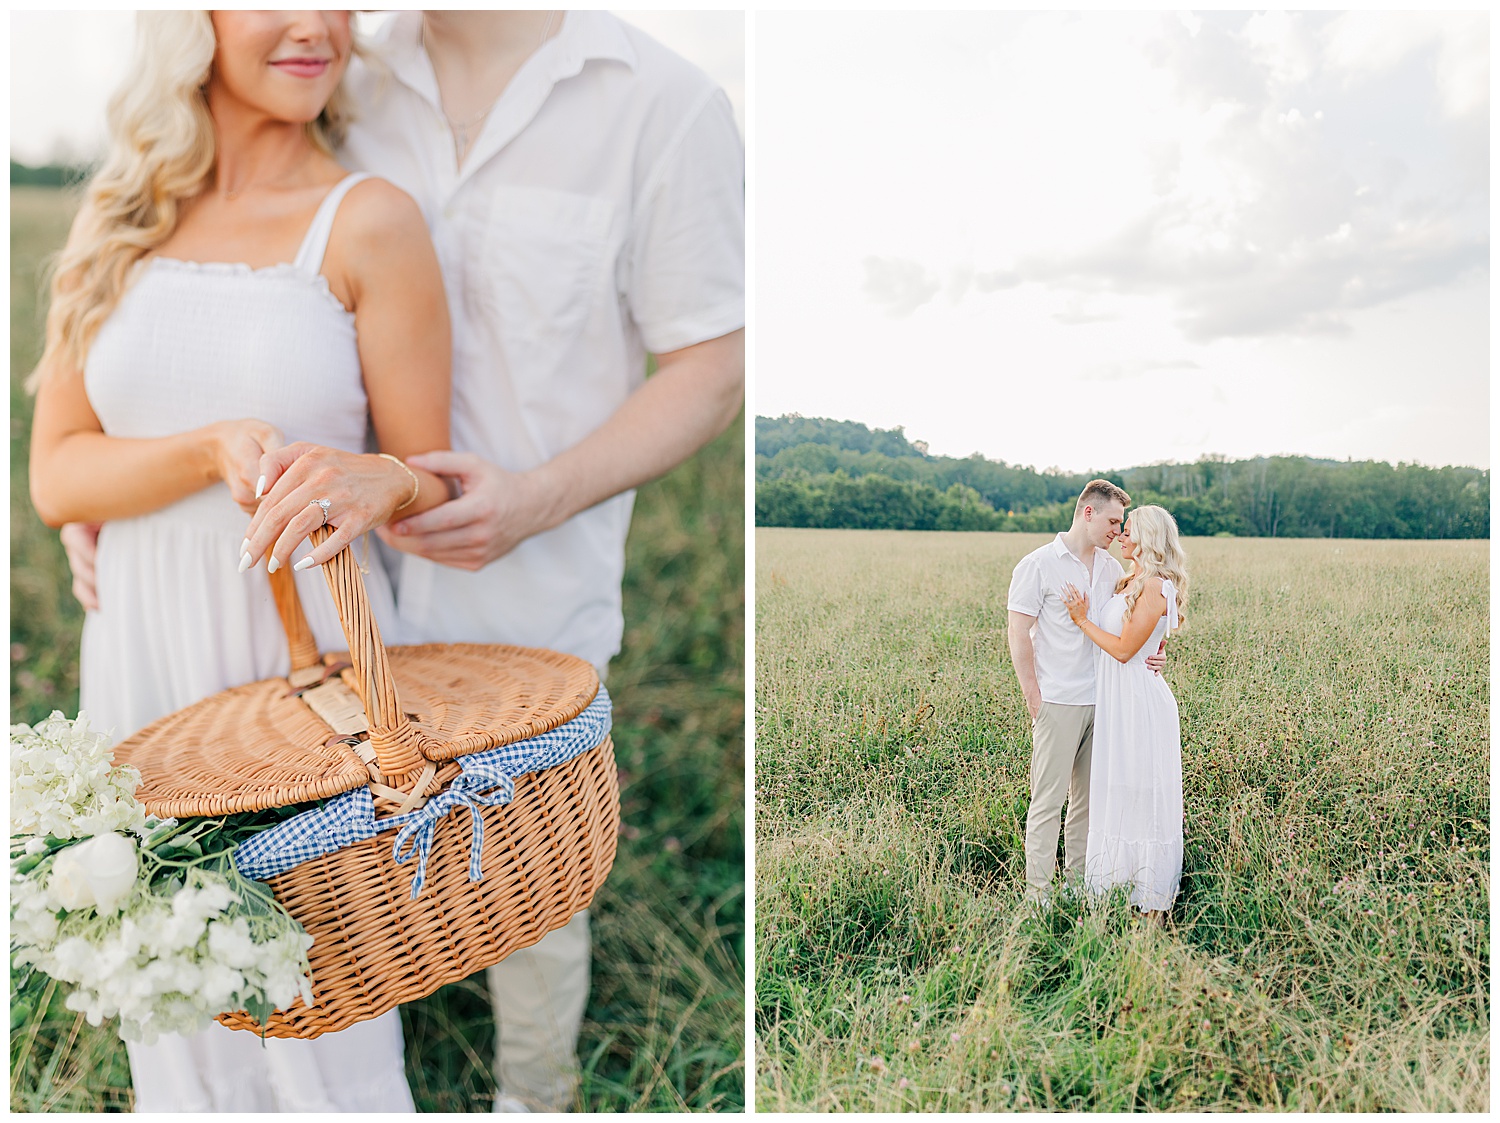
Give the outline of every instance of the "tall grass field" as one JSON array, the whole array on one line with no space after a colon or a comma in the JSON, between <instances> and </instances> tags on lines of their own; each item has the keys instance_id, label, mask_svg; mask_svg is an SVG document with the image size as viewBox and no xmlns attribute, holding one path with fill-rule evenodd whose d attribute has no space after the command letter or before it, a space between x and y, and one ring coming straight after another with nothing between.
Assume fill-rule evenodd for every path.
<instances>
[{"instance_id":1,"label":"tall grass field","mask_svg":"<svg viewBox=\"0 0 1500 1123\"><path fill-rule=\"evenodd\" d=\"M1006 597L1012 568L1045 535L760 529L756 538L756 1107L774 1111L1120 1110L1487 1111L1489 1100L1489 626L1487 542L1186 539L1191 585L1186 628L1169 642L1166 676L1180 704L1186 826L1183 888L1165 928L1138 919L1119 895L1098 905L1063 892L1046 912L1022 904L1031 725L1008 657Z\"/></svg>"},{"instance_id":2,"label":"tall grass field","mask_svg":"<svg viewBox=\"0 0 1500 1123\"><path fill-rule=\"evenodd\" d=\"M723 437L665 478L640 490L627 555L624 647L610 669L615 748L621 773L623 828L614 869L593 908L593 987L580 1046L583 1080L576 1109L595 1111L661 1110L734 1111L744 1106L744 572L743 428L738 422ZM43 257L61 247L72 210L64 195L43 189L11 189L11 397L12 721L31 723L54 709L77 712L77 638L83 615L72 597L57 534L40 525L27 500L26 445L31 405L20 384L39 356L38 276ZM44 1018L11 1027L11 1106L14 1111L128 1111L132 1101L125 1051L111 1023L93 1029L55 994ZM490 1071L494 1035L482 973L403 1009L408 1076L420 1111L489 1111L495 1088Z\"/></svg>"}]
</instances>

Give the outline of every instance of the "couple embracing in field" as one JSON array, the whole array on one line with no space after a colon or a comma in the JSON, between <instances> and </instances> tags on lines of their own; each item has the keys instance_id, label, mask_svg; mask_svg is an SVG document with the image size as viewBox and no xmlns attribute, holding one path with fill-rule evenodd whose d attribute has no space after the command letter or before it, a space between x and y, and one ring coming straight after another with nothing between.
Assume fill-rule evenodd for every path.
<instances>
[{"instance_id":1,"label":"couple embracing in field","mask_svg":"<svg viewBox=\"0 0 1500 1123\"><path fill-rule=\"evenodd\" d=\"M1014 570L1008 596L1010 656L1034 725L1025 849L1028 898L1045 902L1055 873L1058 830L1066 799L1065 872L1097 896L1124 886L1133 905L1161 921L1177 894L1182 869L1183 823L1180 732L1176 699L1160 674L1165 638L1178 628L1187 600L1188 577L1175 519L1160 506L1143 506L1124 518L1130 496L1107 480L1092 480L1080 492L1071 528L1022 559ZM1128 575L1108 550L1116 540L1132 569Z\"/></svg>"}]
</instances>

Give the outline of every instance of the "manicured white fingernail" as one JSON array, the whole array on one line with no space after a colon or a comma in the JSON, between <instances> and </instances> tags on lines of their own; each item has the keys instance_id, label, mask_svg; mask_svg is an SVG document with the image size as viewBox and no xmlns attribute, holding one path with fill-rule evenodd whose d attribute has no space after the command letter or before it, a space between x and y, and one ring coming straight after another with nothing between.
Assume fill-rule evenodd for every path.
<instances>
[{"instance_id":1,"label":"manicured white fingernail","mask_svg":"<svg viewBox=\"0 0 1500 1123\"><path fill-rule=\"evenodd\" d=\"M242 573L249 569L253 565L253 560L248 550L243 553L239 564L238 571Z\"/></svg>"},{"instance_id":2,"label":"manicured white fingernail","mask_svg":"<svg viewBox=\"0 0 1500 1123\"><path fill-rule=\"evenodd\" d=\"M269 561L267 567L267 573L275 573L280 567L280 563L278 559L272 556Z\"/></svg>"},{"instance_id":3,"label":"manicured white fingernail","mask_svg":"<svg viewBox=\"0 0 1500 1123\"><path fill-rule=\"evenodd\" d=\"M250 541L248 538L242 541L241 548L242 554L248 554L250 545Z\"/></svg>"},{"instance_id":4,"label":"manicured white fingernail","mask_svg":"<svg viewBox=\"0 0 1500 1123\"><path fill-rule=\"evenodd\" d=\"M317 564L312 556L307 556L293 566L293 571L302 571Z\"/></svg>"},{"instance_id":5,"label":"manicured white fingernail","mask_svg":"<svg viewBox=\"0 0 1500 1123\"><path fill-rule=\"evenodd\" d=\"M254 495L254 498L258 499L261 498L265 487L266 478L263 473L258 479Z\"/></svg>"}]
</instances>

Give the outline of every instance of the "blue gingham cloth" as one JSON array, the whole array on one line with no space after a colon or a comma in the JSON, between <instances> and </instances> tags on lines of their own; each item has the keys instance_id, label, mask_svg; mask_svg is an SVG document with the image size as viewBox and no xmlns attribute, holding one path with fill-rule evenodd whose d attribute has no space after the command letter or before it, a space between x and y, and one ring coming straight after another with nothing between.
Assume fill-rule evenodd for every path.
<instances>
[{"instance_id":1,"label":"blue gingham cloth","mask_svg":"<svg viewBox=\"0 0 1500 1123\"><path fill-rule=\"evenodd\" d=\"M611 700L602 685L596 697L580 715L555 729L532 738L457 758L462 774L418 810L384 819L376 826L372 795L367 786L339 795L322 806L285 821L239 845L234 852L235 865L242 875L262 881L302 863L395 828L398 832L392 849L396 863L418 859L410 896L416 899L425 883L426 868L436 825L452 811L467 807L472 820L469 873L470 881L480 881L483 833L482 806L504 805L514 797L514 777L563 763L601 743L611 727Z\"/></svg>"}]
</instances>

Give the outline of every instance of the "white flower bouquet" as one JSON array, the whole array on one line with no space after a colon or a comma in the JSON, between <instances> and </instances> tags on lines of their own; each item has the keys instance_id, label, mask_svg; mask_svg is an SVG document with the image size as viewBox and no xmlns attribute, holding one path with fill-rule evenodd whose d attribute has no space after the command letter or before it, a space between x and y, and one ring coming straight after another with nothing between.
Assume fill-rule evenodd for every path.
<instances>
[{"instance_id":1,"label":"white flower bouquet","mask_svg":"<svg viewBox=\"0 0 1500 1123\"><path fill-rule=\"evenodd\" d=\"M150 818L133 796L140 775L132 767L113 768L107 737L90 731L83 713L73 722L56 712L35 728L20 724L11 729L11 1000L13 1029L39 1013L38 1000L49 978L73 987L65 1006L84 1013L93 1026L118 1015L121 1037L149 1042L164 1032L194 1032L220 1013L244 1009L259 1023L300 996L311 1003L307 952L313 941L263 884L238 874L231 855L238 842L296 812L297 808L180 822Z\"/></svg>"}]
</instances>

